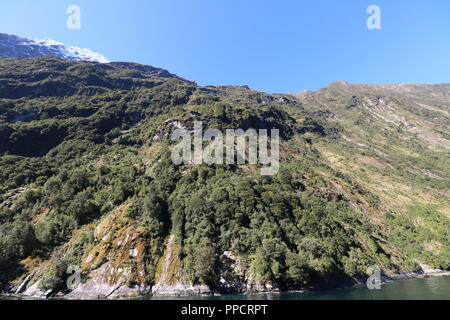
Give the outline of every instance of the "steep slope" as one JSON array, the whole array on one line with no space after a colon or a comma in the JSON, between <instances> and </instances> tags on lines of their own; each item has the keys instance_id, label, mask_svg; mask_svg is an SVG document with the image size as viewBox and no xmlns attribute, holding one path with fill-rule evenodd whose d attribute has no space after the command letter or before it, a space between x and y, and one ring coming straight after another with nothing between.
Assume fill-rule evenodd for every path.
<instances>
[{"instance_id":1,"label":"steep slope","mask_svg":"<svg viewBox=\"0 0 450 320\"><path fill-rule=\"evenodd\" d=\"M432 202L431 197L436 197L448 201L450 167L448 162L450 145L449 141L450 133L450 85L354 85L344 82L337 82L317 92L304 92L296 95L304 108L321 115L340 127L342 132L338 148L328 145L322 145L323 151L336 168L360 173L374 189L385 188L385 204L390 205L398 204L398 210L406 203L400 200L408 198L410 203L419 201L423 203ZM383 179L373 179L380 174L384 175ZM399 193L402 189L403 196Z\"/></svg>"},{"instance_id":2,"label":"steep slope","mask_svg":"<svg viewBox=\"0 0 450 320\"><path fill-rule=\"evenodd\" d=\"M68 60L100 62L105 63L109 61L104 56L89 49L74 47L76 46L68 46L56 41L49 39L43 40L23 38L13 35L9 35L4 33L0 33L0 57L27 58L46 56L57 57Z\"/></svg>"},{"instance_id":3,"label":"steep slope","mask_svg":"<svg viewBox=\"0 0 450 320\"><path fill-rule=\"evenodd\" d=\"M157 68L126 63L104 64L66 61L54 58L0 59L0 255L1 283L12 292L47 296L61 292L73 297L88 296L114 297L147 294L194 294L217 292L250 292L311 286L329 280L354 280L364 277L368 265L377 265L386 273L422 270L420 265L443 269L450 268L450 220L448 216L448 113L445 90L425 87L404 94L374 87L348 88L346 83L338 83L317 92L302 93L299 97L287 95L270 95L243 87L202 87ZM203 121L203 128L279 129L281 138L280 171L274 176L260 176L260 165L175 165L170 158L174 145L168 135L177 126L193 130L194 121ZM83 283L70 293L65 285L68 266L79 266ZM398 127L406 116L410 131ZM385 113L387 107L396 112Z\"/></svg>"}]
</instances>

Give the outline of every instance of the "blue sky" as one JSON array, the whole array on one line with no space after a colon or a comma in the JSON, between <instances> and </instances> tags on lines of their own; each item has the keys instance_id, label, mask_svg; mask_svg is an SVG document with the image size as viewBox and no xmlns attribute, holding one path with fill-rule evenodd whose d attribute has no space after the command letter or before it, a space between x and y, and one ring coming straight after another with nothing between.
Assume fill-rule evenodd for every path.
<instances>
[{"instance_id":1,"label":"blue sky","mask_svg":"<svg viewBox=\"0 0 450 320\"><path fill-rule=\"evenodd\" d=\"M450 82L450 0L280 0L276 1L252 0L62 0L1 0L0 5L0 32L35 38L50 38L72 45L89 48L103 54L112 61L132 61L164 68L185 78L196 81L201 85L248 85L252 88L269 92L293 92L319 89L336 80L345 80L355 83L431 83ZM367 7L374 4L381 8L381 30L370 30L366 27ZM74 4L81 8L81 30L66 29L67 7Z\"/></svg>"}]
</instances>

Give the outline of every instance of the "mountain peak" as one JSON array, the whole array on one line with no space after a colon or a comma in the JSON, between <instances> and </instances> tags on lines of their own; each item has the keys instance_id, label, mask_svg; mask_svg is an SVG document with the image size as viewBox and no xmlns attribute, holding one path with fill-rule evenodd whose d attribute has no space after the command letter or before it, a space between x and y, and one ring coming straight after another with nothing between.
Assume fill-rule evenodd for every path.
<instances>
[{"instance_id":1,"label":"mountain peak","mask_svg":"<svg viewBox=\"0 0 450 320\"><path fill-rule=\"evenodd\" d=\"M348 81L342 80L338 80L333 82L329 85L349 85L350 83Z\"/></svg>"},{"instance_id":2,"label":"mountain peak","mask_svg":"<svg viewBox=\"0 0 450 320\"><path fill-rule=\"evenodd\" d=\"M0 56L20 58L27 58L45 56L50 56L57 57L68 60L81 61L87 61L105 63L109 62L108 59L101 54L95 52L89 49L66 45L60 42L50 39L37 39L23 38L13 35L2 33L0 33Z\"/></svg>"}]
</instances>

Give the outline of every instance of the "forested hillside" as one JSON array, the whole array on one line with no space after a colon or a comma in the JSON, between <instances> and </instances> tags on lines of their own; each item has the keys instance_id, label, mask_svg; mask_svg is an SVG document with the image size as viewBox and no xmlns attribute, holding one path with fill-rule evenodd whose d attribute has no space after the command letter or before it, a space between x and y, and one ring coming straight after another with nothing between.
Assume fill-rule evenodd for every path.
<instances>
[{"instance_id":1,"label":"forested hillside","mask_svg":"<svg viewBox=\"0 0 450 320\"><path fill-rule=\"evenodd\" d=\"M386 273L417 271L428 268L450 269L449 153L450 121L450 85L361 86L338 82L320 91L273 95L237 86L203 87L157 68L129 63L101 63L67 61L54 58L13 59L0 57L0 285L6 289L32 295L66 293L67 266L80 266L83 284L72 293L114 296L136 294L200 293L281 289L307 286L329 280L348 280L364 278L368 265L377 265ZM191 129L194 121L202 121L205 128L280 129L280 171L275 176L260 176L259 165L174 165L171 158L172 143L168 136L176 123Z\"/></svg>"}]
</instances>

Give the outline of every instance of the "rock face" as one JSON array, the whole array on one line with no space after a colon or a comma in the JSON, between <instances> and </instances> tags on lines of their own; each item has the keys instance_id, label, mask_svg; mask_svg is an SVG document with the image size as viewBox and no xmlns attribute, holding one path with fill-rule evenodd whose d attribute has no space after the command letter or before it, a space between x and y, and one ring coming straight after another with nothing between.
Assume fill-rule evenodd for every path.
<instances>
[{"instance_id":1,"label":"rock face","mask_svg":"<svg viewBox=\"0 0 450 320\"><path fill-rule=\"evenodd\" d=\"M127 204L118 207L95 226L91 226L73 236L69 243L62 248L61 256L65 257L72 246L77 244L85 232L92 233L95 238L95 245L84 254L80 268L80 272L84 275L82 283L64 297L71 299L125 298L131 298L151 294L151 286L145 285L146 269L144 258L147 245L146 240L146 232L143 227L136 227L133 223L134 221L126 216ZM44 298L52 294L52 290L46 290L42 285L43 279L48 277L49 262L45 261L38 266L22 280L12 292L23 295Z\"/></svg>"},{"instance_id":2,"label":"rock face","mask_svg":"<svg viewBox=\"0 0 450 320\"><path fill-rule=\"evenodd\" d=\"M223 252L221 265L222 271L221 281L214 290L206 284L192 284L182 267L182 263L179 258L180 247L176 244L175 236L171 235L168 239L164 254L158 261L156 283L152 286L146 284L145 277L146 271L143 259L147 244L145 240L145 231L140 227L133 229L133 223L124 215L128 206L124 205L118 208L99 223L92 231L98 243L89 251L84 256L80 272L85 275L82 282L71 292L47 290L42 287L42 281L49 266L48 262L44 262L19 282L11 292L18 295L39 298L46 298L55 294L68 299L127 299L145 296L190 296L213 295L217 293L258 293L279 291L276 284L255 282L252 275L243 267L238 257L229 251ZM69 242L76 243L78 234ZM70 245L65 246L64 250L69 250Z\"/></svg>"},{"instance_id":3,"label":"rock face","mask_svg":"<svg viewBox=\"0 0 450 320\"><path fill-rule=\"evenodd\" d=\"M152 294L158 296L177 296L200 295L208 295L212 294L212 290L206 285L194 285L187 280L188 278L181 268L181 262L179 258L179 247L175 242L175 238L172 234L169 238L164 256L160 260L158 264L158 272L157 281L152 290Z\"/></svg>"},{"instance_id":4,"label":"rock face","mask_svg":"<svg viewBox=\"0 0 450 320\"><path fill-rule=\"evenodd\" d=\"M89 298L102 297L107 298L111 297L122 298L127 298L149 294L152 288L145 285L145 278L146 274L144 256L147 245L145 241L146 237L146 232L143 227L135 227L132 220L126 217L127 205L123 205L109 215L98 224L93 231L97 244L86 254L81 267L82 272L88 273L87 280L79 286L66 297L71 298Z\"/></svg>"},{"instance_id":5,"label":"rock face","mask_svg":"<svg viewBox=\"0 0 450 320\"><path fill-rule=\"evenodd\" d=\"M109 61L104 56L100 54L87 49L64 45L65 44L52 40L42 40L22 38L17 36L0 33L0 57L31 58L31 57L50 56L57 57L68 60L81 61L88 61L106 63Z\"/></svg>"},{"instance_id":6,"label":"rock face","mask_svg":"<svg viewBox=\"0 0 450 320\"><path fill-rule=\"evenodd\" d=\"M149 286L139 284L128 286L126 282L129 270L116 270L110 263L106 263L89 274L89 279L64 297L71 299L103 299L108 298L112 299L131 298L148 295L151 293L151 287ZM114 281L113 277L117 277L118 279Z\"/></svg>"}]
</instances>

